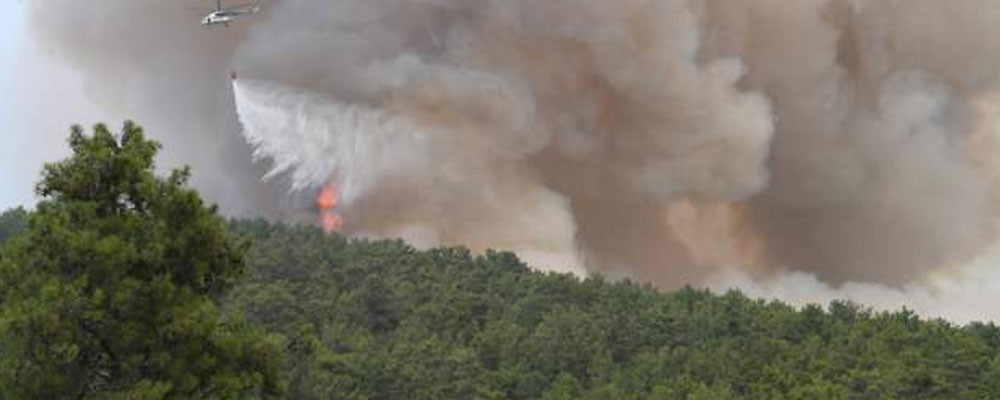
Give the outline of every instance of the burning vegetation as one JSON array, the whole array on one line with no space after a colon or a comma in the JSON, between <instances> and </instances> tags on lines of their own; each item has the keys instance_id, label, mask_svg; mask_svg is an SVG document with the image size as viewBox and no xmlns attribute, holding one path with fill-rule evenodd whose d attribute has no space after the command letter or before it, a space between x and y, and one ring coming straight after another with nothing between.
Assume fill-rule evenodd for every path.
<instances>
[{"instance_id":1,"label":"burning vegetation","mask_svg":"<svg viewBox=\"0 0 1000 400\"><path fill-rule=\"evenodd\" d=\"M316 206L318 213L320 225L327 234L338 232L342 229L343 223L343 218L336 211L340 201L340 193L338 187L333 181L321 188L316 199Z\"/></svg>"}]
</instances>

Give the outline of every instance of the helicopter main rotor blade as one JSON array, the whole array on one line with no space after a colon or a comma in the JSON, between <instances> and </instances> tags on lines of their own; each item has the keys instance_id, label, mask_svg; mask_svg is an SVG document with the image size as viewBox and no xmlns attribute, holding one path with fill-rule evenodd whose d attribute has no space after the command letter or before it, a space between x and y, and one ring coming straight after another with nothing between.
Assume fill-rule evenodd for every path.
<instances>
[{"instance_id":1,"label":"helicopter main rotor blade","mask_svg":"<svg viewBox=\"0 0 1000 400\"><path fill-rule=\"evenodd\" d=\"M257 3L246 3L244 4L228 6L227 5L226 10L241 10L253 8L253 7L257 6Z\"/></svg>"}]
</instances>

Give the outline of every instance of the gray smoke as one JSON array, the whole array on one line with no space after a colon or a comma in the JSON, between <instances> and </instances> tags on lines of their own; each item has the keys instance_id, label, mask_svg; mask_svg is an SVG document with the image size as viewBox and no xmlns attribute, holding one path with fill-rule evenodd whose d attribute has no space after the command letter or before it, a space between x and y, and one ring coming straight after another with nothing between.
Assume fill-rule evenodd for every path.
<instances>
[{"instance_id":1,"label":"gray smoke","mask_svg":"<svg viewBox=\"0 0 1000 400\"><path fill-rule=\"evenodd\" d=\"M960 270L996 240L998 172L995 113L1000 57L1000 3L988 0L766 0L737 2L720 0L277 0L264 3L264 12L224 30L203 30L182 1L93 0L84 8L70 0L46 0L29 3L31 35L87 76L98 103L127 112L162 136L171 159L193 164L210 196L231 208L281 216L284 188L306 193L332 180L343 188L345 229L355 235L402 236L425 246L443 243L515 249L532 261L559 269L600 271L672 287L691 282L720 282L728 270L761 283L792 284L795 270L834 284L857 282L887 290ZM247 77L230 88L224 78L227 68ZM260 184L265 165L277 179ZM255 169L241 131L260 162Z\"/></svg>"},{"instance_id":2,"label":"gray smoke","mask_svg":"<svg viewBox=\"0 0 1000 400\"><path fill-rule=\"evenodd\" d=\"M244 39L243 27L212 31L199 27L199 12L188 9L190 5L206 5L210 2L97 0L83 5L73 1L42 0L26 2L26 29L31 48L43 55L19 66L23 74L42 68L67 69L81 76L82 89L89 100L100 110L97 114L117 119L104 122L114 125L126 118L134 119L165 145L162 163L165 167L191 163L195 168L194 181L206 196L233 215L281 216L281 185L261 185L258 180L267 167L252 165L248 147L238 134L239 127L233 111L232 97L225 79L235 47ZM64 96L48 79L37 79L36 86L25 87L19 97L56 97ZM38 120L39 125L59 132L31 132L40 141L63 141L69 126L52 127ZM76 114L73 109L44 110L54 114ZM87 125L97 121L70 121Z\"/></svg>"}]
</instances>

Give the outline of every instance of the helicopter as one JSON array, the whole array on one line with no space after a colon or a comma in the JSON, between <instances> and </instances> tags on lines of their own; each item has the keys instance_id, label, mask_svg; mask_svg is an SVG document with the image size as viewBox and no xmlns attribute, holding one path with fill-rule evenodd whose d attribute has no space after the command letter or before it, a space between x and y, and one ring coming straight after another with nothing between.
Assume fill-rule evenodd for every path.
<instances>
[{"instance_id":1,"label":"helicopter","mask_svg":"<svg viewBox=\"0 0 1000 400\"><path fill-rule=\"evenodd\" d=\"M260 6L256 2L252 3L234 6L224 6L222 0L216 0L216 9L203 18L201 24L206 27L210 27L220 25L227 27L232 23L243 16L253 14L260 11Z\"/></svg>"}]
</instances>

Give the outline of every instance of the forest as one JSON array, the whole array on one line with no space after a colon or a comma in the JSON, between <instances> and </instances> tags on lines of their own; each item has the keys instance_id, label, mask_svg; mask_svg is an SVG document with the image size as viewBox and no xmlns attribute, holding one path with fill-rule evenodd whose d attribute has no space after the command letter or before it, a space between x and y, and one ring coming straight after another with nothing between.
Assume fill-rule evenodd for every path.
<instances>
[{"instance_id":1,"label":"forest","mask_svg":"<svg viewBox=\"0 0 1000 400\"><path fill-rule=\"evenodd\" d=\"M0 214L0 370L1 398L123 398L478 399L1000 399L1000 329L992 323L955 324L922 318L910 311L880 312L847 301L801 307L749 298L734 290L721 295L690 287L668 292L635 282L541 272L503 250L476 254L460 246L418 250L399 240L365 240L325 234L317 228L262 220L225 220L186 185L187 169L156 177L152 162L159 146L130 123L117 135L98 125L91 136L76 127L70 140L74 156L46 167L38 191L42 201L31 211L19 208Z\"/></svg>"}]
</instances>

